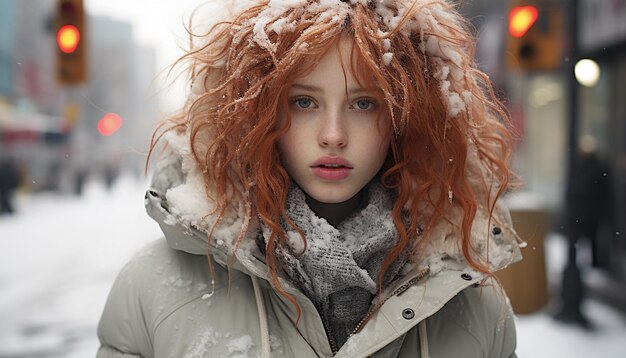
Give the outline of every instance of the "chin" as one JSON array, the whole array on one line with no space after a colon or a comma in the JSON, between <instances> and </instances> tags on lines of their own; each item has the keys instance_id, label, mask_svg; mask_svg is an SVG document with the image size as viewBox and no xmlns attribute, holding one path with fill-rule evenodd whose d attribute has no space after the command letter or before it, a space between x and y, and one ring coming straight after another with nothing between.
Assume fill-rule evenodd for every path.
<instances>
[{"instance_id":1,"label":"chin","mask_svg":"<svg viewBox=\"0 0 626 358\"><path fill-rule=\"evenodd\" d=\"M333 204L341 203L347 201L359 193L360 190L346 190L349 188L339 188L341 189L333 188L329 189L325 188L311 188L311 191L304 190L310 197L317 201L322 203Z\"/></svg>"},{"instance_id":2,"label":"chin","mask_svg":"<svg viewBox=\"0 0 626 358\"><path fill-rule=\"evenodd\" d=\"M336 204L341 203L346 201L350 198L348 197L320 197L310 196L314 199L319 202L327 204Z\"/></svg>"}]
</instances>

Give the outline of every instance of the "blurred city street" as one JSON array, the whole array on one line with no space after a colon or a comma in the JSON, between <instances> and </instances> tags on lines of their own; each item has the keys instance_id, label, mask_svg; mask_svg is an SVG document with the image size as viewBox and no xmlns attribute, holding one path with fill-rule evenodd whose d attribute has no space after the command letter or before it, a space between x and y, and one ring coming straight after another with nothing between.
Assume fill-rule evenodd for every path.
<instances>
[{"instance_id":1,"label":"blurred city street","mask_svg":"<svg viewBox=\"0 0 626 358\"><path fill-rule=\"evenodd\" d=\"M189 48L188 21L193 11L197 33L205 34L205 27L240 0L217 0L208 5L207 0L0 0L0 246L0 358L92 357L98 348L96 326L114 278L127 260L144 245L162 234L144 211L143 201L148 182L142 172L151 172L154 161L144 167L151 137L158 124L181 110L192 89L182 66L172 66ZM509 114L512 143L511 170L519 176L521 184L514 194L506 193L515 228L528 243L522 262L497 273L517 313L518 357L626 357L626 81L626 0L451 0L476 31L475 60Z\"/></svg>"},{"instance_id":2,"label":"blurred city street","mask_svg":"<svg viewBox=\"0 0 626 358\"><path fill-rule=\"evenodd\" d=\"M134 252L147 242L159 236L158 226L147 217L143 208L143 190L147 185L135 182L130 176L118 181L110 192L101 184L87 183L84 197L66 197L55 194L17 195L15 217L0 216L0 240L3 247L0 256L0 357L93 357L98 346L95 329L109 290L117 273Z\"/></svg>"},{"instance_id":3,"label":"blurred city street","mask_svg":"<svg viewBox=\"0 0 626 358\"><path fill-rule=\"evenodd\" d=\"M123 175L109 191L99 182L87 182L84 197L67 197L54 194L30 195L19 195L16 204L17 214L13 217L0 217L0 279L0 358L93 357L98 346L96 334L97 323L109 290L117 273L137 249L160 236L159 228L143 210L143 195L148 183ZM538 358L547 357L591 357L616 358L623 357L626 332L626 315L596 300L586 300L582 310L587 314L595 328L588 331L578 327L561 324L551 318L546 310L530 315L517 315L518 340L518 356ZM546 248L551 275L556 276L562 268L566 247L561 239L555 236L549 239Z\"/></svg>"}]
</instances>

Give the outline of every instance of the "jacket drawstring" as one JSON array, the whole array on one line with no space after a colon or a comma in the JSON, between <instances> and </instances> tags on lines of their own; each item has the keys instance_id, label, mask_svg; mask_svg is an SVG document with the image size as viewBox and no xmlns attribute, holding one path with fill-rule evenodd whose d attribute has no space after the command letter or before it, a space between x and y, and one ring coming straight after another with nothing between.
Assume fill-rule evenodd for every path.
<instances>
[{"instance_id":1,"label":"jacket drawstring","mask_svg":"<svg viewBox=\"0 0 626 358\"><path fill-rule=\"evenodd\" d=\"M421 358L430 358L428 346L428 342L426 324L426 320L422 320L418 325L419 334Z\"/></svg>"},{"instance_id":2,"label":"jacket drawstring","mask_svg":"<svg viewBox=\"0 0 626 358\"><path fill-rule=\"evenodd\" d=\"M259 318L260 326L261 341L262 355L263 358L270 358L270 342L268 325L267 316L261 290L259 284L258 279L255 275L251 275L252 282L256 300Z\"/></svg>"}]
</instances>

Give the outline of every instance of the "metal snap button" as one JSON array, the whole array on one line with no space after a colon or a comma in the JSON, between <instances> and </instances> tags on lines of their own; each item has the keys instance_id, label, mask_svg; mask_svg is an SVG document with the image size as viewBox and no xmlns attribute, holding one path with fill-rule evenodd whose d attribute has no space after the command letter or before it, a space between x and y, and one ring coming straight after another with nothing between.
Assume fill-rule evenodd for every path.
<instances>
[{"instance_id":1,"label":"metal snap button","mask_svg":"<svg viewBox=\"0 0 626 358\"><path fill-rule=\"evenodd\" d=\"M471 281L472 279L472 278L469 274L465 273L464 272L461 276L462 279L467 281Z\"/></svg>"},{"instance_id":2,"label":"metal snap button","mask_svg":"<svg viewBox=\"0 0 626 358\"><path fill-rule=\"evenodd\" d=\"M402 313L403 318L407 319L408 320L413 319L415 316L415 311L409 308L405 308Z\"/></svg>"},{"instance_id":3,"label":"metal snap button","mask_svg":"<svg viewBox=\"0 0 626 358\"><path fill-rule=\"evenodd\" d=\"M502 231L500 227L494 227L492 230L492 234L495 235L499 235L503 232Z\"/></svg>"}]
</instances>

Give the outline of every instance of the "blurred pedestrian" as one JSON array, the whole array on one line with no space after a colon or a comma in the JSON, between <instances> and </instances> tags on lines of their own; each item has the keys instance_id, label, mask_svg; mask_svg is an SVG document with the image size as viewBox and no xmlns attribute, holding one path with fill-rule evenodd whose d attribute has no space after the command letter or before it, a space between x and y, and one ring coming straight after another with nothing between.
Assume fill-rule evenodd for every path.
<instances>
[{"instance_id":1,"label":"blurred pedestrian","mask_svg":"<svg viewBox=\"0 0 626 358\"><path fill-rule=\"evenodd\" d=\"M10 214L14 212L14 208L12 202L13 191L19 186L19 174L15 165L9 158L0 158L0 215L5 214Z\"/></svg>"},{"instance_id":2,"label":"blurred pedestrian","mask_svg":"<svg viewBox=\"0 0 626 358\"><path fill-rule=\"evenodd\" d=\"M88 171L83 167L81 165L76 171L74 177L74 193L77 195L82 195L85 183L86 180L88 175Z\"/></svg>"},{"instance_id":3,"label":"blurred pedestrian","mask_svg":"<svg viewBox=\"0 0 626 358\"><path fill-rule=\"evenodd\" d=\"M592 265L599 267L606 264L602 259L600 253L603 252L598 234L600 226L604 224L610 225L612 220L612 211L611 178L607 164L602 161L597 152L597 141L592 135L585 135L579 139L577 157L571 172L566 193L565 233L568 239L568 261L563 273L561 300L562 307L555 317L561 321L576 323L586 327L590 327L589 321L582 313L580 308L584 295L584 288L577 260L578 246L579 240L584 239L589 240L591 244Z\"/></svg>"},{"instance_id":4,"label":"blurred pedestrian","mask_svg":"<svg viewBox=\"0 0 626 358\"><path fill-rule=\"evenodd\" d=\"M118 170L117 166L111 163L110 163L105 166L104 171L104 175L105 185L108 190L111 190L116 179L117 179L119 171Z\"/></svg>"},{"instance_id":5,"label":"blurred pedestrian","mask_svg":"<svg viewBox=\"0 0 626 358\"><path fill-rule=\"evenodd\" d=\"M613 206L612 185L609 166L600 157L597 151L597 142L594 136L586 135L579 140L578 150L578 159L575 163L566 193L567 227L568 236L575 242L581 239L590 240L592 249L592 265L597 267L603 265L600 255L599 240L598 236L601 225L612 225Z\"/></svg>"},{"instance_id":6,"label":"blurred pedestrian","mask_svg":"<svg viewBox=\"0 0 626 358\"><path fill-rule=\"evenodd\" d=\"M188 57L192 92L188 104L155 135L168 143L145 199L148 213L160 224L165 236L140 252L121 272L109 295L98 329L101 346L97 357L427 357L515 357L516 337L512 310L493 273L520 259L517 236L511 225L508 211L498 199L509 187L511 142L507 114L494 95L487 77L477 68L473 58L475 42L464 20L446 0L351 0L276 0L251 3L235 0L232 16L193 39Z\"/></svg>"}]
</instances>

